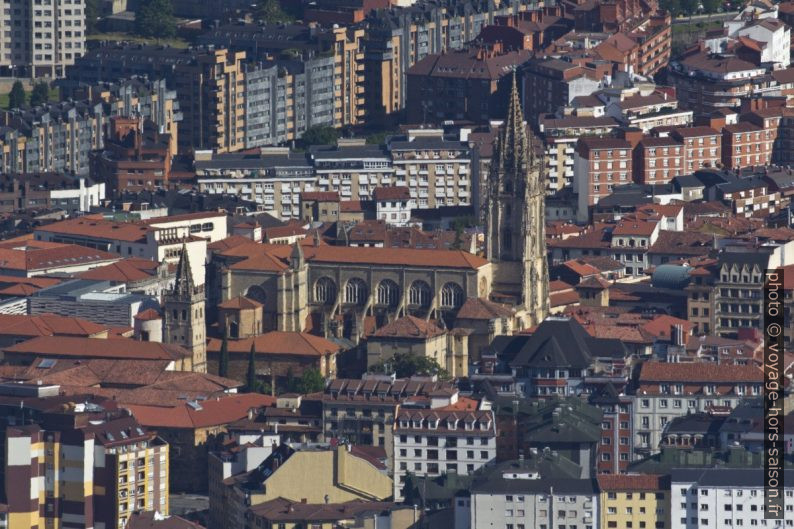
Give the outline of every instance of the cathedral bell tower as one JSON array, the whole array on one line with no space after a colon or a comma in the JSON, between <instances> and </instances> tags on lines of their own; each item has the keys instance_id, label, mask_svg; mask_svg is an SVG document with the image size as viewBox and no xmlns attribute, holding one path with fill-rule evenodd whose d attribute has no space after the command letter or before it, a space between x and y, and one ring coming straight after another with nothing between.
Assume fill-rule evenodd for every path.
<instances>
[{"instance_id":1,"label":"cathedral bell tower","mask_svg":"<svg viewBox=\"0 0 794 529\"><path fill-rule=\"evenodd\" d=\"M493 263L492 297L513 300L519 310L519 317L523 316L525 326L537 326L548 314L548 270L545 239L545 186L541 161L536 158L531 147L531 133L525 125L514 71L507 118L495 141L486 190L487 259Z\"/></svg>"},{"instance_id":2,"label":"cathedral bell tower","mask_svg":"<svg viewBox=\"0 0 794 529\"><path fill-rule=\"evenodd\" d=\"M206 372L205 300L205 292L204 285L195 286L186 245L183 244L177 268L174 288L164 293L164 319L163 342L181 346L192 352L192 370L198 372Z\"/></svg>"}]
</instances>

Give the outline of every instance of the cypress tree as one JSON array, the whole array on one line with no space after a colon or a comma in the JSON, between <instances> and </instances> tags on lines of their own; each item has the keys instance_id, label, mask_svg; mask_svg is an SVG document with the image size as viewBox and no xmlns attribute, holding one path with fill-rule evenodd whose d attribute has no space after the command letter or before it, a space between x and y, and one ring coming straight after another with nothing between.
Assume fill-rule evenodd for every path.
<instances>
[{"instance_id":1,"label":"cypress tree","mask_svg":"<svg viewBox=\"0 0 794 529\"><path fill-rule=\"evenodd\" d=\"M222 377L228 377L229 358L227 338L224 336L221 346L219 360L218 375Z\"/></svg>"},{"instance_id":2,"label":"cypress tree","mask_svg":"<svg viewBox=\"0 0 794 529\"><path fill-rule=\"evenodd\" d=\"M246 388L247 392L256 392L257 390L256 372L255 359L255 349L253 339L249 356L248 370L247 368Z\"/></svg>"}]
</instances>

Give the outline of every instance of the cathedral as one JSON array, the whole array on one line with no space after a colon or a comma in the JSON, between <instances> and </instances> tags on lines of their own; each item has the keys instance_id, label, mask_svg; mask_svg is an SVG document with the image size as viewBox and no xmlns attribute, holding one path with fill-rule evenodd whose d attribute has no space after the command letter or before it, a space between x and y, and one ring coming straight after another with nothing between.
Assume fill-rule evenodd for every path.
<instances>
[{"instance_id":1,"label":"cathedral","mask_svg":"<svg viewBox=\"0 0 794 529\"><path fill-rule=\"evenodd\" d=\"M163 343L179 345L192 352L193 371L206 372L205 301L205 294L204 285L196 286L194 282L187 250L183 244L176 272L175 283L172 289L166 292L163 297L164 318L163 333Z\"/></svg>"},{"instance_id":2,"label":"cathedral","mask_svg":"<svg viewBox=\"0 0 794 529\"><path fill-rule=\"evenodd\" d=\"M319 240L303 240L290 246L241 241L213 248L207 270L208 306L212 307L242 295L261 304L261 330L304 331L327 337L348 338L354 343L398 319L408 316L436 323L450 332L463 336L462 320L481 319L491 321L475 333L508 334L514 329L535 326L548 315L548 273L546 257L544 217L545 192L540 161L533 155L514 78L507 121L497 137L487 185L487 258L459 250L416 249L331 246ZM441 163L450 155L442 150L439 154ZM184 334L168 330L169 337Z\"/></svg>"},{"instance_id":3,"label":"cathedral","mask_svg":"<svg viewBox=\"0 0 794 529\"><path fill-rule=\"evenodd\" d=\"M514 73L507 119L496 140L487 181L485 221L487 226L486 239L488 261L492 263L492 279L491 298L495 301L510 303L518 308L517 316L525 327L536 326L547 316L549 311L548 272L545 238L545 191L541 160L532 151L531 133L524 122Z\"/></svg>"}]
</instances>

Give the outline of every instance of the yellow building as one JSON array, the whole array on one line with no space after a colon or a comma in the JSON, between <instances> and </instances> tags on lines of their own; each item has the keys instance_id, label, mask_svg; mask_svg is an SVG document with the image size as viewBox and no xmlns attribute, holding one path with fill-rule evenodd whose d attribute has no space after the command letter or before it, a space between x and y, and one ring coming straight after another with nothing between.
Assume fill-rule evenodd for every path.
<instances>
[{"instance_id":1,"label":"yellow building","mask_svg":"<svg viewBox=\"0 0 794 529\"><path fill-rule=\"evenodd\" d=\"M281 445L256 470L238 475L224 480L223 497L218 503L224 506L223 519L228 520L228 527L244 527L247 508L281 498L294 502L303 502L311 504L341 503L362 500L370 502L384 501L392 497L393 480L386 474L385 465L355 447L345 447L296 450L286 445Z\"/></svg>"},{"instance_id":2,"label":"yellow building","mask_svg":"<svg viewBox=\"0 0 794 529\"><path fill-rule=\"evenodd\" d=\"M616 475L598 475L598 481L600 493L599 527L606 529L667 529L671 528L670 511L670 485L669 476L655 475Z\"/></svg>"}]
</instances>

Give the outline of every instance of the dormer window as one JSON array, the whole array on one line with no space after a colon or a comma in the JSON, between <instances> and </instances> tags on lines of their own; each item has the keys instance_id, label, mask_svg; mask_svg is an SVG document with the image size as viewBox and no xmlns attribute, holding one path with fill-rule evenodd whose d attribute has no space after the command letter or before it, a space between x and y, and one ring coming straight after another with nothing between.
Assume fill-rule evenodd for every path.
<instances>
[{"instance_id":1,"label":"dormer window","mask_svg":"<svg viewBox=\"0 0 794 529\"><path fill-rule=\"evenodd\" d=\"M413 428L421 428L422 422L421 424L421 419L416 418L414 419L413 420Z\"/></svg>"},{"instance_id":2,"label":"dormer window","mask_svg":"<svg viewBox=\"0 0 794 529\"><path fill-rule=\"evenodd\" d=\"M434 418L428 420L428 422L429 428L434 430L438 428L438 419Z\"/></svg>"},{"instance_id":3,"label":"dormer window","mask_svg":"<svg viewBox=\"0 0 794 529\"><path fill-rule=\"evenodd\" d=\"M400 422L400 427L403 428L407 428L409 427L409 423L407 420L403 419L401 419Z\"/></svg>"},{"instance_id":4,"label":"dormer window","mask_svg":"<svg viewBox=\"0 0 794 529\"><path fill-rule=\"evenodd\" d=\"M457 426L457 420L453 419L448 419L447 422L447 428L450 430L456 430Z\"/></svg>"}]
</instances>

